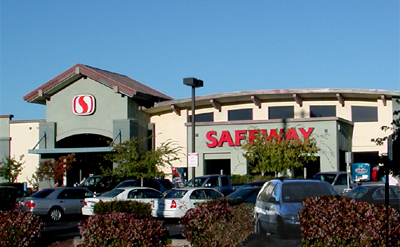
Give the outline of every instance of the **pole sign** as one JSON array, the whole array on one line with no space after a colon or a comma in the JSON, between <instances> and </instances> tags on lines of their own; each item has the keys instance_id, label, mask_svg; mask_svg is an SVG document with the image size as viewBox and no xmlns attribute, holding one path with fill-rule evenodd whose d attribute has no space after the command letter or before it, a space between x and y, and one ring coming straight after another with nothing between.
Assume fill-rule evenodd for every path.
<instances>
[{"instance_id":1,"label":"pole sign","mask_svg":"<svg viewBox=\"0 0 400 247\"><path fill-rule=\"evenodd\" d=\"M198 167L198 153L188 153L188 167Z\"/></svg>"}]
</instances>

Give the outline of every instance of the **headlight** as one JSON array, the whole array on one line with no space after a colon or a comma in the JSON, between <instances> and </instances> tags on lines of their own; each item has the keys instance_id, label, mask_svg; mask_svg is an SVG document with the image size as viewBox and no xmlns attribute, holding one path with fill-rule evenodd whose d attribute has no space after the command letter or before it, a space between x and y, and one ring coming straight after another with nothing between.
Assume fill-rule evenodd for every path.
<instances>
[{"instance_id":1,"label":"headlight","mask_svg":"<svg viewBox=\"0 0 400 247\"><path fill-rule=\"evenodd\" d=\"M287 220L295 221L298 220L298 215L288 214L289 215L284 215L283 218Z\"/></svg>"}]
</instances>

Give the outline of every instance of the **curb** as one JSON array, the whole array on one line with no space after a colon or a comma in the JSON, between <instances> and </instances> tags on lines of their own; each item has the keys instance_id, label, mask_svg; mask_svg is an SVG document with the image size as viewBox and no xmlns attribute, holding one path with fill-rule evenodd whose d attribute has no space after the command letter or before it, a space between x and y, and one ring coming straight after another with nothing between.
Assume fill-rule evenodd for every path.
<instances>
[{"instance_id":1,"label":"curb","mask_svg":"<svg viewBox=\"0 0 400 247\"><path fill-rule=\"evenodd\" d=\"M168 245L168 247L189 247L191 246L189 242L185 239L171 239L171 244ZM83 246L81 242L81 238L78 236L74 238L74 246L77 247Z\"/></svg>"}]
</instances>

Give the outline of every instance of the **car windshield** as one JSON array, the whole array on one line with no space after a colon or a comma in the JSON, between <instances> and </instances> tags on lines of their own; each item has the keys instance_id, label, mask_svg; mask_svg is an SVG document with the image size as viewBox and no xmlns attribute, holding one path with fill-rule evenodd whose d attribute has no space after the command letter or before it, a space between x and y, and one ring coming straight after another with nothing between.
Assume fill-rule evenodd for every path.
<instances>
[{"instance_id":1,"label":"car windshield","mask_svg":"<svg viewBox=\"0 0 400 247\"><path fill-rule=\"evenodd\" d=\"M171 191L167 193L164 197L165 198L174 198L176 199L183 198L183 196L189 191L187 190L171 190Z\"/></svg>"},{"instance_id":2,"label":"car windshield","mask_svg":"<svg viewBox=\"0 0 400 247\"><path fill-rule=\"evenodd\" d=\"M333 183L336 176L336 174L317 174L312 178L320 180L325 181L331 184Z\"/></svg>"},{"instance_id":3,"label":"car windshield","mask_svg":"<svg viewBox=\"0 0 400 247\"><path fill-rule=\"evenodd\" d=\"M305 197L313 197L327 195L335 195L334 190L329 188L330 185L325 183L303 182L291 182L289 183L284 183L282 186L282 198L283 202L296 203L301 203Z\"/></svg>"},{"instance_id":4,"label":"car windshield","mask_svg":"<svg viewBox=\"0 0 400 247\"><path fill-rule=\"evenodd\" d=\"M45 189L40 191L39 191L35 193L32 195L31 196L31 197L40 198L44 198L46 197L54 191L54 189Z\"/></svg>"},{"instance_id":5,"label":"car windshield","mask_svg":"<svg viewBox=\"0 0 400 247\"><path fill-rule=\"evenodd\" d=\"M81 183L78 185L81 186L86 187L98 185L96 184L102 179L99 177L89 177L86 179Z\"/></svg>"},{"instance_id":6,"label":"car windshield","mask_svg":"<svg viewBox=\"0 0 400 247\"><path fill-rule=\"evenodd\" d=\"M204 183L208 178L209 177L204 177L200 178L195 178L195 182L194 186L197 187L199 187L203 185ZM191 187L192 185L192 180L189 180L186 185L187 187Z\"/></svg>"},{"instance_id":7,"label":"car windshield","mask_svg":"<svg viewBox=\"0 0 400 247\"><path fill-rule=\"evenodd\" d=\"M125 181L123 182L122 182L116 186L116 188L125 187L127 187L140 186L140 182L138 181Z\"/></svg>"},{"instance_id":8,"label":"car windshield","mask_svg":"<svg viewBox=\"0 0 400 247\"><path fill-rule=\"evenodd\" d=\"M248 187L245 189L238 190L226 196L227 198L243 200L247 199L249 199L247 198L256 200L254 199L256 198L259 191L260 191L261 187L255 187L257 188L252 187Z\"/></svg>"},{"instance_id":9,"label":"car windshield","mask_svg":"<svg viewBox=\"0 0 400 247\"><path fill-rule=\"evenodd\" d=\"M101 195L101 197L114 197L123 192L125 190L121 189L116 189L109 191Z\"/></svg>"},{"instance_id":10,"label":"car windshield","mask_svg":"<svg viewBox=\"0 0 400 247\"><path fill-rule=\"evenodd\" d=\"M360 198L368 192L368 188L366 187L357 187L350 191L346 192L343 196L356 199L359 198Z\"/></svg>"}]
</instances>

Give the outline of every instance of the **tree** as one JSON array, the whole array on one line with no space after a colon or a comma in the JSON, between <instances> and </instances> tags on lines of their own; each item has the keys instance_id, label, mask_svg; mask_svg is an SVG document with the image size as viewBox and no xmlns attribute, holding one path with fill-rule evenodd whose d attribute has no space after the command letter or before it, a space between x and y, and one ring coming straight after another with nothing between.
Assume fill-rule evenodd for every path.
<instances>
[{"instance_id":1,"label":"tree","mask_svg":"<svg viewBox=\"0 0 400 247\"><path fill-rule=\"evenodd\" d=\"M396 110L393 114L393 120L388 127L388 125L381 126L381 130L385 132L389 132L387 136L376 138L372 138L371 141L375 143L375 144L379 146L383 145L385 141L392 140L392 143L388 143L388 145L392 145L392 157L395 156L399 157L398 150L394 150L396 146L397 147L400 146L400 110ZM399 167L394 165L394 161L389 161L387 154L384 154L380 156L380 161L378 162L385 164L385 165L388 170L392 170L396 175L400 175L400 171ZM395 101L399 104L400 104L400 100L398 99ZM379 175L383 175L381 171ZM396 116L398 116L397 118L396 120ZM379 169L382 170L383 172L383 169ZM399 159L398 157L397 160Z\"/></svg>"},{"instance_id":2,"label":"tree","mask_svg":"<svg viewBox=\"0 0 400 247\"><path fill-rule=\"evenodd\" d=\"M65 156L60 156L59 159L53 162L52 160L45 160L39 163L39 165L34 175L37 179L37 180L42 181L46 181L50 184L55 183L59 183L57 184L62 185L62 182L67 170L71 168L73 162L75 162L75 153L74 155L73 153Z\"/></svg>"},{"instance_id":3,"label":"tree","mask_svg":"<svg viewBox=\"0 0 400 247\"><path fill-rule=\"evenodd\" d=\"M276 172L286 174L287 170L303 167L307 162L317 160L315 155L320 149L316 146L316 142L312 137L305 140L299 139L295 140L293 139L285 138L284 133L281 134L277 137L269 137L265 134L259 131L255 139L250 139L248 138L242 146L245 152L243 155L253 166L253 172L259 172L263 177L266 172Z\"/></svg>"},{"instance_id":4,"label":"tree","mask_svg":"<svg viewBox=\"0 0 400 247\"><path fill-rule=\"evenodd\" d=\"M151 178L164 177L164 174L161 169L167 166L171 166L173 161L178 160L181 147L175 145L175 143L170 140L164 142L157 148L153 150L145 150L141 144L147 141L147 139L139 140L135 137L122 143L113 145L114 152L105 155L105 159L118 164L115 168L111 170L109 169L102 172L113 175L120 178Z\"/></svg>"},{"instance_id":5,"label":"tree","mask_svg":"<svg viewBox=\"0 0 400 247\"><path fill-rule=\"evenodd\" d=\"M25 162L26 161L21 162L24 157L24 155L21 155L18 162L15 158L16 157L10 158L12 157L5 157L0 163L0 177L1 177L7 180L11 183L15 183L16 182L18 177L21 173L24 167L23 166Z\"/></svg>"},{"instance_id":6,"label":"tree","mask_svg":"<svg viewBox=\"0 0 400 247\"><path fill-rule=\"evenodd\" d=\"M381 130L385 132L393 132L388 135L383 137L376 138L372 138L371 141L376 143L378 145L383 145L384 142L389 139L389 136L392 136L393 140L398 140L396 139L400 138L400 110L396 110L398 111L394 111L393 116L393 120L389 126L387 125L381 126ZM399 99L395 100L400 104L400 100ZM396 120L396 116L398 115L398 117Z\"/></svg>"}]
</instances>

